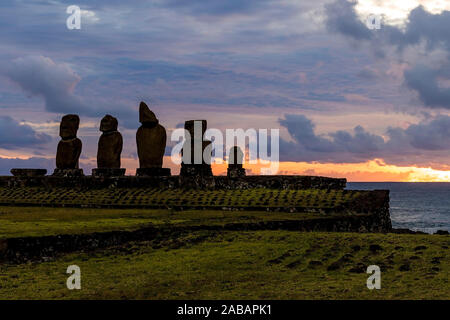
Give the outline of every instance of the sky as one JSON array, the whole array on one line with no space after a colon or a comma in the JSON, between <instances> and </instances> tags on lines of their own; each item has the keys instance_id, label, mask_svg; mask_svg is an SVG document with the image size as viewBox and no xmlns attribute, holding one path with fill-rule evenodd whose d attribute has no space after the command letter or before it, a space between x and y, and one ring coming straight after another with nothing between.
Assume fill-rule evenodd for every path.
<instances>
[{"instance_id":1,"label":"sky","mask_svg":"<svg viewBox=\"0 0 450 320\"><path fill-rule=\"evenodd\" d=\"M0 5L0 175L8 175L11 168L47 168L50 174L54 170L59 123L62 116L69 113L79 114L81 119L78 137L84 142L80 165L88 175L95 168L100 119L107 113L117 117L124 142L122 165L132 175L138 165L135 137L138 121L139 102L145 100L169 134L189 119L208 119L208 128L227 129L280 129L280 174L321 175L346 178L350 181L450 181L450 24L450 2L441 0L419 1L347 0L181 0L124 1L114 0L1 0ZM82 10L81 29L69 30L66 25L69 5L78 5ZM164 165L177 174L180 166L171 162L169 149L176 143L169 140ZM369 28L366 22L370 14L382 17L380 29ZM245 164L249 174L259 174L263 164ZM227 165L213 165L214 174L224 174Z\"/></svg>"}]
</instances>

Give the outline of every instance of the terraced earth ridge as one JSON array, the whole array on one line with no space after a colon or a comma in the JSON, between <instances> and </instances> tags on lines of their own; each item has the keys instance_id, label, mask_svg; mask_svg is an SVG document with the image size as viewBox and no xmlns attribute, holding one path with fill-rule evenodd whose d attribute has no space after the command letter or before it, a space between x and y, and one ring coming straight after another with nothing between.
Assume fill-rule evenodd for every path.
<instances>
[{"instance_id":1,"label":"terraced earth ridge","mask_svg":"<svg viewBox=\"0 0 450 320\"><path fill-rule=\"evenodd\" d=\"M366 202L369 198L378 199L381 193L373 191L325 190L317 190L313 189L305 190L256 189L234 190L196 190L174 189L144 188L111 188L91 189L28 187L8 188L4 187L0 189L0 205L22 205L87 207L148 208L195 209L201 208L210 209L262 210L268 211L309 212L337 212L345 210L356 212L368 212L370 208L361 209L361 203Z\"/></svg>"}]
</instances>

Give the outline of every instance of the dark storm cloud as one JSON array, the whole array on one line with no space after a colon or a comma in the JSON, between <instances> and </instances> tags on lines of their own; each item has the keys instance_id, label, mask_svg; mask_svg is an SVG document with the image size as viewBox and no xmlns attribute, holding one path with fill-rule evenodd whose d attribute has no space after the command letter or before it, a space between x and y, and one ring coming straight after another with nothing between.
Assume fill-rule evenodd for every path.
<instances>
[{"instance_id":1,"label":"dark storm cloud","mask_svg":"<svg viewBox=\"0 0 450 320\"><path fill-rule=\"evenodd\" d=\"M33 147L33 146L45 144L51 141L51 137L49 135L42 133L38 133L29 126L27 125L21 124L12 118L7 116L0 116L0 148L9 149L15 149L23 147Z\"/></svg>"},{"instance_id":2,"label":"dark storm cloud","mask_svg":"<svg viewBox=\"0 0 450 320\"><path fill-rule=\"evenodd\" d=\"M341 131L331 132L327 136L315 134L315 124L309 119L302 115L291 115L287 114L284 119L280 119L280 124L287 129L294 142L280 140L280 157L282 161L311 161L350 162L357 162L362 160L371 159L383 148L384 142L382 137L368 133L360 126L355 127L353 132Z\"/></svg>"},{"instance_id":3,"label":"dark storm cloud","mask_svg":"<svg viewBox=\"0 0 450 320\"><path fill-rule=\"evenodd\" d=\"M438 14L431 13L425 10L423 6L418 6L409 13L407 21L403 31L397 27L384 24L379 32L368 29L366 25L357 15L355 9L357 2L349 2L346 0L338 0L325 6L326 18L326 25L330 31L339 33L357 40L369 40L374 38L381 39L401 49L409 45L414 45L424 41L426 42L428 49L432 50L438 46L443 45L450 50L450 35L448 31L450 28L450 11L444 11Z\"/></svg>"},{"instance_id":4,"label":"dark storm cloud","mask_svg":"<svg viewBox=\"0 0 450 320\"><path fill-rule=\"evenodd\" d=\"M450 117L442 115L428 122L410 125L408 128L404 130L392 128L388 131L392 141L404 141L405 136L411 146L417 149L424 150L450 150Z\"/></svg>"},{"instance_id":5,"label":"dark storm cloud","mask_svg":"<svg viewBox=\"0 0 450 320\"><path fill-rule=\"evenodd\" d=\"M287 128L290 135L300 146L306 150L314 152L334 152L335 148L332 141L316 135L314 131L315 126L311 120L302 115L291 115L287 114L284 119L282 119L279 121L281 125Z\"/></svg>"},{"instance_id":6,"label":"dark storm cloud","mask_svg":"<svg viewBox=\"0 0 450 320\"><path fill-rule=\"evenodd\" d=\"M432 50L439 46L443 45L448 50L450 50L450 35L448 31L450 28L450 11L444 11L439 14L433 14L425 10L422 6L419 6L410 12L404 33L397 28L388 26L384 32L388 38L391 44L401 47L420 43L422 41L426 42L428 49Z\"/></svg>"},{"instance_id":7,"label":"dark storm cloud","mask_svg":"<svg viewBox=\"0 0 450 320\"><path fill-rule=\"evenodd\" d=\"M358 2L349 2L345 0L338 0L338 1L325 5L325 11L327 18L326 25L329 31L341 33L345 35L353 38L357 40L369 39L374 35L358 18L354 8Z\"/></svg>"},{"instance_id":8,"label":"dark storm cloud","mask_svg":"<svg viewBox=\"0 0 450 320\"><path fill-rule=\"evenodd\" d=\"M400 53L407 47L424 43L428 53L438 49L447 51L447 61L432 67L426 66L427 60L413 62L411 69L405 71L404 76L406 86L416 92L424 106L431 108L443 108L450 109L450 89L439 87L438 78L450 79L450 73L447 66L450 62L450 10L437 14L428 13L421 5L410 12L404 30L398 28L394 26L382 25L381 30L369 30L365 24L359 19L355 11L356 2L351 3L344 0L338 0L326 6L327 24L329 31L340 33L354 40L364 40L371 41L377 52L382 52L383 47L390 46L397 48Z\"/></svg>"},{"instance_id":9,"label":"dark storm cloud","mask_svg":"<svg viewBox=\"0 0 450 320\"><path fill-rule=\"evenodd\" d=\"M417 92L421 101L430 108L445 108L450 109L450 89L440 87L438 83L438 78L450 78L450 73L448 69L444 68L435 69L422 65L417 65L409 70L405 70L404 76L406 85Z\"/></svg>"},{"instance_id":10,"label":"dark storm cloud","mask_svg":"<svg viewBox=\"0 0 450 320\"><path fill-rule=\"evenodd\" d=\"M448 154L450 150L450 116L441 115L431 120L411 125L407 129L397 128L388 128L385 141L382 136L367 132L362 126L356 126L352 132L342 130L328 133L327 135L316 135L315 130L315 124L309 119L302 115L292 115L286 114L284 118L279 121L282 126L286 128L294 141L280 140L280 161L311 161L334 162L357 162L369 160L376 158L391 159L397 159L402 156L407 163L407 156L421 154L422 160L426 162L428 156L433 157L434 153L427 156L427 152L439 151Z\"/></svg>"}]
</instances>

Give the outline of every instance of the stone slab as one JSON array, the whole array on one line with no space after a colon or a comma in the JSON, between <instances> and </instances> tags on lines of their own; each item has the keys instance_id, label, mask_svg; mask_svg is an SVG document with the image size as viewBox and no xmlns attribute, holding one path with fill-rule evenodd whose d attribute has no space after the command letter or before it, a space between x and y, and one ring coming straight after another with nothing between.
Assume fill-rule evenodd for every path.
<instances>
[{"instance_id":1,"label":"stone slab","mask_svg":"<svg viewBox=\"0 0 450 320\"><path fill-rule=\"evenodd\" d=\"M45 176L47 172L47 170L45 169L38 169L20 168L14 168L10 171L13 176L22 177L34 177Z\"/></svg>"}]
</instances>

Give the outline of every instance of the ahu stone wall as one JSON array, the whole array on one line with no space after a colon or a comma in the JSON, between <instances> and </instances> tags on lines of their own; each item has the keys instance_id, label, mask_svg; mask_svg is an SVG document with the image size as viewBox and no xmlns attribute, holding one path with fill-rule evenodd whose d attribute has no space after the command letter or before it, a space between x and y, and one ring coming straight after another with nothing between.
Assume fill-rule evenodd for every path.
<instances>
[{"instance_id":1,"label":"ahu stone wall","mask_svg":"<svg viewBox=\"0 0 450 320\"><path fill-rule=\"evenodd\" d=\"M145 187L168 188L209 189L245 189L258 188L299 190L304 189L314 189L343 190L346 186L346 179L342 179L314 176L299 176L275 175L273 176L248 176L233 178L225 176L132 176L113 177L93 176L74 176L70 177L48 176L26 177L28 176L0 176L0 187L36 187L40 186L47 187L104 188L111 187L129 187L134 188Z\"/></svg>"}]
</instances>

